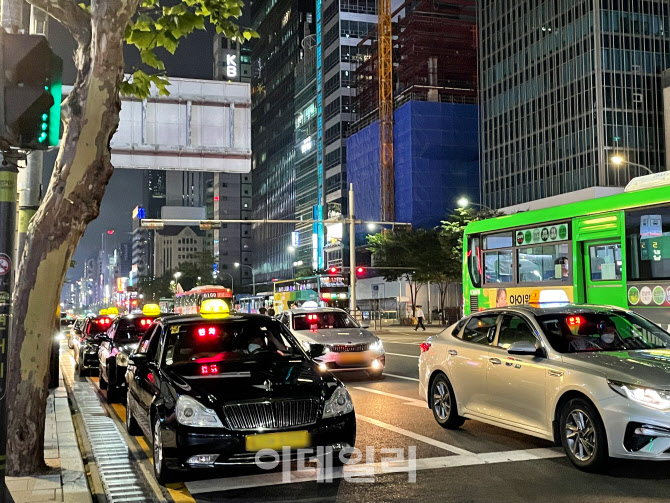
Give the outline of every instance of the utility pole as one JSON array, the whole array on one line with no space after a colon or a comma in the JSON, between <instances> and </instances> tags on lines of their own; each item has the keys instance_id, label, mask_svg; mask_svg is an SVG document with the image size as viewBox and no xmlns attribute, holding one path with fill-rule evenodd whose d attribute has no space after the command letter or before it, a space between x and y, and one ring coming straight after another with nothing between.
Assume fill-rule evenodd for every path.
<instances>
[{"instance_id":1,"label":"utility pole","mask_svg":"<svg viewBox=\"0 0 670 503\"><path fill-rule=\"evenodd\" d=\"M18 265L21 258L27 236L29 222L39 207L41 196L44 155L42 150L32 150L27 157L27 166L19 171L18 180L19 202L19 219L17 245L15 261ZM42 10L31 5L29 30L30 34L47 36L47 13ZM3 0L3 6L7 0Z\"/></svg>"},{"instance_id":2,"label":"utility pole","mask_svg":"<svg viewBox=\"0 0 670 503\"><path fill-rule=\"evenodd\" d=\"M349 244L350 258L349 262L350 278L350 311L356 319L356 296L355 292L356 276L355 233L354 192L353 187L353 183L349 183L349 215L348 219L349 227Z\"/></svg>"}]
</instances>

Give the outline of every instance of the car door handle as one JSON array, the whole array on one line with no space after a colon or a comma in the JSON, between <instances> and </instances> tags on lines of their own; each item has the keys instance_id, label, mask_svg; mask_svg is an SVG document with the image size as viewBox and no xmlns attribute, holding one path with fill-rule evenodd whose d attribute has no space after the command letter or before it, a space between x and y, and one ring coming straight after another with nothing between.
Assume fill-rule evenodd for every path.
<instances>
[{"instance_id":1,"label":"car door handle","mask_svg":"<svg viewBox=\"0 0 670 503\"><path fill-rule=\"evenodd\" d=\"M489 362L494 365L499 365L503 362L498 358L489 358Z\"/></svg>"},{"instance_id":2,"label":"car door handle","mask_svg":"<svg viewBox=\"0 0 670 503\"><path fill-rule=\"evenodd\" d=\"M452 349L448 350L448 354L452 356L457 356L458 354L459 353L455 350Z\"/></svg>"}]
</instances>

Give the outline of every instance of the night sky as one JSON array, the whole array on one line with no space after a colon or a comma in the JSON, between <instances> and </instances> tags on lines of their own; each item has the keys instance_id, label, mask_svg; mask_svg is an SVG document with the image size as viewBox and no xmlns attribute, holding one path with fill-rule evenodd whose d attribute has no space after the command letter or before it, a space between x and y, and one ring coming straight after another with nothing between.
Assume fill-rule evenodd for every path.
<instances>
[{"instance_id":1,"label":"night sky","mask_svg":"<svg viewBox=\"0 0 670 503\"><path fill-rule=\"evenodd\" d=\"M142 201L141 171L117 170L113 174L103 199L99 217L90 223L75 253L74 259L77 263L76 269L70 271L68 275L69 279L79 279L83 273L83 265L86 260L97 253L101 245L101 235L108 229L115 229L115 234L106 239L106 249L110 250L121 242L129 238L132 227L131 222L131 210ZM174 57L167 53L161 54L169 76L189 78L212 79L213 51L212 42L215 29L211 26L207 32L198 31L182 41ZM64 61L63 81L65 85L72 85L76 74L72 60L75 44L67 32L54 21L50 19L49 28L49 40L53 49ZM126 71L130 73L139 62L139 56L135 47L126 47ZM45 191L48 184L56 155L55 151L45 155L44 184Z\"/></svg>"}]
</instances>

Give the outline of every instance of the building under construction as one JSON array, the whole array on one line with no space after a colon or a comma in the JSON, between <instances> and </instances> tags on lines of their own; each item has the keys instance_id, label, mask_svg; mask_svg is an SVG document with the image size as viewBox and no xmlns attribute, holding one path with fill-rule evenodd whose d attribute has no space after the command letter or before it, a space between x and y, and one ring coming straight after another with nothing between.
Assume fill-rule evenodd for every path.
<instances>
[{"instance_id":1,"label":"building under construction","mask_svg":"<svg viewBox=\"0 0 670 503\"><path fill-rule=\"evenodd\" d=\"M355 216L367 220L387 220L387 214L396 221L409 222L418 227L434 227L456 206L456 200L464 195L472 202L479 201L479 161L478 134L476 1L410 0L393 11L392 70L393 99L379 100L379 90L390 78L379 79L379 55L385 51L378 49L378 33L373 31L359 45L368 45L369 51L358 50L358 55L364 55L356 72L357 91L356 106L358 120L351 125L347 146L347 180L357 187ZM393 115L383 119L380 127L379 102L393 102ZM392 140L382 127L387 122L392 124ZM392 154L389 160L385 155L389 150Z\"/></svg>"},{"instance_id":2,"label":"building under construction","mask_svg":"<svg viewBox=\"0 0 670 503\"><path fill-rule=\"evenodd\" d=\"M396 107L409 100L436 101L459 103L477 103L477 29L475 0L442 1L438 0L408 0L392 13L393 25L393 87ZM365 39L361 41L360 46L371 46L369 50L359 50L361 56L356 73L357 86L356 111L359 120L351 126L353 132L377 119L378 97L378 56L376 34L376 29Z\"/></svg>"}]
</instances>

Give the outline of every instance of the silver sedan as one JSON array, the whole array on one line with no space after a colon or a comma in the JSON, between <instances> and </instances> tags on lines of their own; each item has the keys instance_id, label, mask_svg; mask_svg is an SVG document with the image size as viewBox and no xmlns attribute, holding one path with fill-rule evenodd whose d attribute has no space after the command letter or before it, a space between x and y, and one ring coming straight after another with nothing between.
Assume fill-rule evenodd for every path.
<instances>
[{"instance_id":1,"label":"silver sedan","mask_svg":"<svg viewBox=\"0 0 670 503\"><path fill-rule=\"evenodd\" d=\"M445 428L458 428L469 418L560 443L573 464L584 470L594 471L604 468L609 457L670 461L670 334L651 322L633 312L611 307L568 305L548 308L525 306L492 309L469 316L422 344L420 360L420 393L432 410L436 421Z\"/></svg>"},{"instance_id":2,"label":"silver sedan","mask_svg":"<svg viewBox=\"0 0 670 503\"><path fill-rule=\"evenodd\" d=\"M373 378L381 377L385 364L385 354L382 341L364 327L359 325L350 315L341 309L333 308L295 308L281 313L278 317L287 327L314 359L320 362L324 369L333 371L346 370L365 370Z\"/></svg>"}]
</instances>

